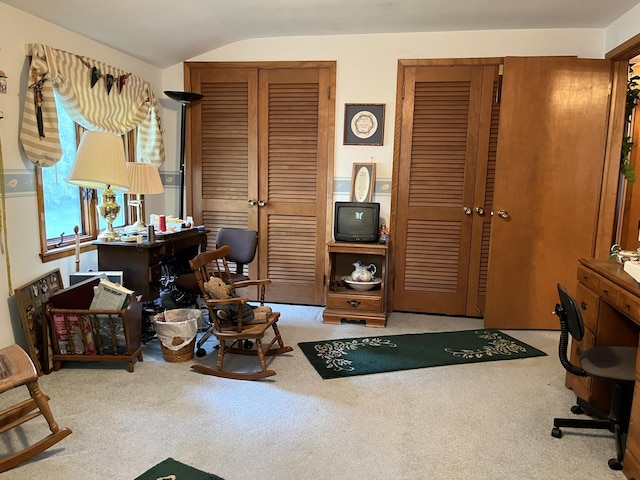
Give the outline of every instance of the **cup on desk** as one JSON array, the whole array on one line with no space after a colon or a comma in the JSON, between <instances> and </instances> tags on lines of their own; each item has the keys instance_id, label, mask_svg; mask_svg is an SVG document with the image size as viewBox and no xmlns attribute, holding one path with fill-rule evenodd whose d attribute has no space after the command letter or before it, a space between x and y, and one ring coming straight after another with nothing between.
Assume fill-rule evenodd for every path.
<instances>
[{"instance_id":1,"label":"cup on desk","mask_svg":"<svg viewBox=\"0 0 640 480\"><path fill-rule=\"evenodd\" d=\"M164 215L159 215L158 220L158 230L162 232L166 231L166 216Z\"/></svg>"},{"instance_id":2,"label":"cup on desk","mask_svg":"<svg viewBox=\"0 0 640 480\"><path fill-rule=\"evenodd\" d=\"M150 242L155 242L155 233L154 226L152 225L148 225L147 241Z\"/></svg>"}]
</instances>

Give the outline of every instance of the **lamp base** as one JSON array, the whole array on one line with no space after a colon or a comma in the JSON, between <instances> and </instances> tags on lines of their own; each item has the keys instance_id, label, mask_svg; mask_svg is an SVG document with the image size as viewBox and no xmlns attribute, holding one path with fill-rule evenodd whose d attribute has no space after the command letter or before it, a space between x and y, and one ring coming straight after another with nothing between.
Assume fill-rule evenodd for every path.
<instances>
[{"instance_id":1,"label":"lamp base","mask_svg":"<svg viewBox=\"0 0 640 480\"><path fill-rule=\"evenodd\" d=\"M107 223L106 229L98 235L97 240L105 242L116 242L121 241L121 237L119 233L114 230L112 223L117 217L120 211L120 207L116 201L116 195L111 189L109 184L102 194L102 203L96 207L101 217L104 218Z\"/></svg>"},{"instance_id":2,"label":"lamp base","mask_svg":"<svg viewBox=\"0 0 640 480\"><path fill-rule=\"evenodd\" d=\"M97 236L97 241L108 242L117 242L121 241L121 237L119 233L115 231L110 224L106 229Z\"/></svg>"}]
</instances>

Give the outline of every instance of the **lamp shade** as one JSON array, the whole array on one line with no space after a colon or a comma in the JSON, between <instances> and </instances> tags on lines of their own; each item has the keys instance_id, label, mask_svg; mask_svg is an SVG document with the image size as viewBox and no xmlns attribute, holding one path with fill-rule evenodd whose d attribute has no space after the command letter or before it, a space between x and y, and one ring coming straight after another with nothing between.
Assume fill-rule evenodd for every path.
<instances>
[{"instance_id":1,"label":"lamp shade","mask_svg":"<svg viewBox=\"0 0 640 480\"><path fill-rule=\"evenodd\" d=\"M104 132L86 131L82 137L76 153L76 159L67 182L76 185L87 188L103 189L109 184L112 190L128 191L128 178L126 166L126 160L123 141L120 136Z\"/></svg>"},{"instance_id":2,"label":"lamp shade","mask_svg":"<svg viewBox=\"0 0 640 480\"><path fill-rule=\"evenodd\" d=\"M156 194L163 193L164 190L158 169L155 165L151 164L127 162L126 166L128 174L128 180L129 188L128 193L133 194Z\"/></svg>"}]
</instances>

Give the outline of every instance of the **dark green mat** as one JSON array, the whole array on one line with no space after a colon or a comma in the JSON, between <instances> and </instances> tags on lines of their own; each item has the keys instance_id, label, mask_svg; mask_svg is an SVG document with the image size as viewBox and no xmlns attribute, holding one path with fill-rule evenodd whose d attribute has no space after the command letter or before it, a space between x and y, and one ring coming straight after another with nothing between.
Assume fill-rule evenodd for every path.
<instances>
[{"instance_id":1,"label":"dark green mat","mask_svg":"<svg viewBox=\"0 0 640 480\"><path fill-rule=\"evenodd\" d=\"M153 467L135 479L136 480L155 480L162 479L166 477L175 476L175 480L223 480L222 478L212 474L207 473L177 461L170 457Z\"/></svg>"},{"instance_id":2,"label":"dark green mat","mask_svg":"<svg viewBox=\"0 0 640 480\"><path fill-rule=\"evenodd\" d=\"M462 331L351 338L314 342L302 342L297 344L323 379L337 378L393 371L448 365L546 356L546 353L517 340L496 329L483 329Z\"/></svg>"}]
</instances>

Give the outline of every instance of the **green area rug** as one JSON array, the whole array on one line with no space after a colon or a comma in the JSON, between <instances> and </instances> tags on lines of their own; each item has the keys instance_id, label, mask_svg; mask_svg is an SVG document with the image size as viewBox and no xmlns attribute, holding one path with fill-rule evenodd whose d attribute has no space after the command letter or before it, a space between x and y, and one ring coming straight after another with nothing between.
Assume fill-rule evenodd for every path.
<instances>
[{"instance_id":1,"label":"green area rug","mask_svg":"<svg viewBox=\"0 0 640 480\"><path fill-rule=\"evenodd\" d=\"M212 474L207 473L175 460L170 457L163 461L136 478L135 480L159 480L163 479L170 480L223 480L222 478Z\"/></svg>"},{"instance_id":2,"label":"green area rug","mask_svg":"<svg viewBox=\"0 0 640 480\"><path fill-rule=\"evenodd\" d=\"M496 329L483 329L462 331L351 338L314 342L299 342L299 346L307 358L323 379L337 378L393 371L457 364L516 359L540 356L546 356L546 353L517 340Z\"/></svg>"}]
</instances>

